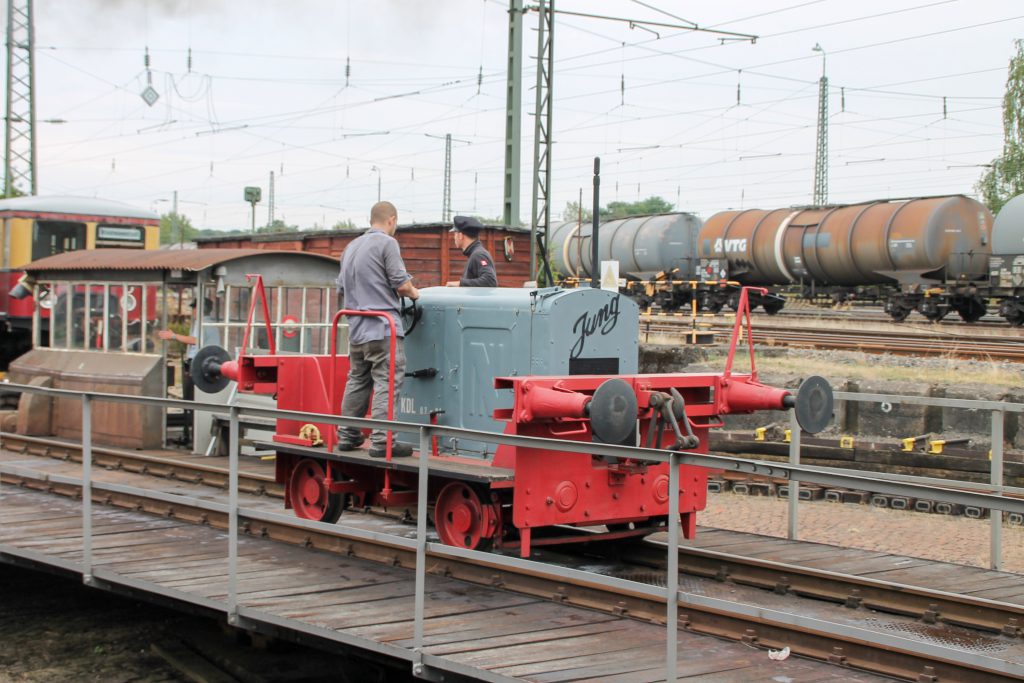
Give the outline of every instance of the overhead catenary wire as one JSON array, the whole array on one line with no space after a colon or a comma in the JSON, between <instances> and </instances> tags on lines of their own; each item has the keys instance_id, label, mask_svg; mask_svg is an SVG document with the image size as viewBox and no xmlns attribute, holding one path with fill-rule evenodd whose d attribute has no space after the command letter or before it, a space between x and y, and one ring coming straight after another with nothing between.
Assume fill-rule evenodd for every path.
<instances>
[{"instance_id":1,"label":"overhead catenary wire","mask_svg":"<svg viewBox=\"0 0 1024 683\"><path fill-rule=\"evenodd\" d=\"M237 160L266 158L268 154L278 155L279 151L267 152L271 145L278 150L290 150L315 153L325 158L337 158L344 157L362 162L373 160L386 156L392 159L391 163L395 163L406 168L405 173L413 176L411 163L402 163L403 159L411 160L419 151L412 149L403 152L400 140L406 131L391 132L388 137L391 141L382 139L380 145L362 145L351 154L336 154L339 150L329 146L322 150L318 149L332 140L351 140L347 133L337 133L330 131L331 126L320 115L340 111L353 112L360 108L375 106L373 98L368 96L369 91L362 91L359 97L351 100L351 105L333 109L329 106L321 108L312 107L300 112L301 107L279 107L290 111L264 111L259 114L262 120L250 121L248 117L237 117L229 109L220 125L226 127L231 123L238 125L246 124L247 128L231 135L235 137L244 136L251 138L253 145L250 149L253 155L241 154L236 144L232 144L230 149L222 143L218 143L218 152L215 160L220 170L222 164L230 164ZM464 95L472 97L480 86L480 73L481 64L474 64L475 67L466 78L467 82L466 87L461 88L455 87L443 89L431 94L420 94L423 90L418 86L431 80L426 78L414 87L409 87L406 92L399 92L403 99L417 105L409 111L417 111L422 103L431 108L427 115L412 115L405 126L408 132L423 128L425 120L437 117L451 121L472 122L473 117L490 116L501 111L500 100L492 96L482 105L467 107L450 95ZM645 88L650 92L656 92L656 87L648 85L643 74L631 75L629 87L632 101L627 105L625 101L625 68L623 65L618 75L618 82L608 91L618 90L616 98L620 107L628 107L628 111L621 112L616 116L623 126L621 139L625 142L632 138L638 137L638 131L642 131L645 121L658 121L649 114L659 114L658 109L664 109L664 117L693 117L689 121L697 121L700 114L692 112L695 108L692 101L687 101L682 106L669 100L655 100L641 92ZM717 81L717 85L709 82L710 86L724 87L728 81L728 87L737 91L737 104L741 104L744 108L757 106L759 102L772 99L758 96L763 94L762 86L769 85L760 76L743 74L746 69L740 69L730 66L728 73L734 75L726 79L713 76L704 77L704 81ZM865 87L865 92L852 100L849 105L871 114L873 109L866 105L862 97L904 97L908 98L923 97L926 102L928 97L936 98L947 97L949 108L947 121L952 123L956 118L956 112L974 108L964 107L962 102L954 107L958 95L972 96L975 94L951 87L946 95L933 95L914 92L918 88L905 88L906 92L897 92L896 88L891 88L892 93L869 93ZM757 134L765 125L774 120L786 120L793 116L788 107L776 115L770 115L771 109L748 118L757 124L748 131ZM393 85L401 79L392 79L390 85L385 80L385 73L367 73L369 77L378 76L372 89L377 90L379 96L392 96L403 89ZM217 129L214 116L202 115L192 119L193 123L174 115L178 123L173 126L184 132L190 127L189 135L194 134L197 119L208 119L207 128ZM485 182L485 177L495 176L495 168L478 161L473 173L479 173L478 189L482 196L488 186ZM572 135L559 142L567 149L582 150L576 139L586 136L587 128L577 128L573 125ZM156 130L152 133L154 141L159 141L158 145L149 149L160 149L159 144L174 145L175 133ZM693 139L678 139L678 145L667 147L673 149L696 149L695 145L699 142L696 135ZM743 152L748 145L745 140L768 140L772 135L761 135L757 137L742 137L733 140L739 142L739 150ZM223 73L214 76L215 81L224 79L245 78L243 73L224 73L222 68L217 70ZM645 154L645 172L661 164L647 162L657 158L658 150L652 150L656 154ZM181 88L186 95L193 94L195 90L195 82L182 83L189 88ZM893 127L887 134L900 130L900 126L894 122L875 126L885 128ZM137 128L142 126L129 126L130 135L122 135L121 139L132 137L138 138ZM717 107L708 107L712 111L721 111L729 106L736 106L731 103L717 103ZM500 136L496 135L485 136L488 145L500 143ZM416 175L425 178L430 177L431 169L417 170ZM120 90L127 97L137 97L128 86ZM856 85L843 84L840 96L847 90L851 90L851 96ZM572 100L559 112L570 112L574 109ZM119 168L126 152L118 148ZM301 164L290 168L297 172L311 165ZM334 87L344 87L344 82L338 77L334 82ZM312 82L316 74L311 72L309 82L310 87L320 87ZM280 126L280 135L276 136L271 130L274 125ZM306 131L312 134L307 138L302 138L295 134ZM481 3L486 7L499 7L497 3ZM880 122L886 118L892 121L894 117L875 116ZM627 44L622 50L628 59L626 52L633 48ZM65 140L61 140L53 149L60 149ZM117 147L131 148L137 146L133 143ZM786 135L786 130L779 130L775 135ZM577 102L576 110L586 110L590 107L580 107ZM795 131L801 130L798 124L790 127ZM133 105L132 109L137 113L143 111ZM571 118L565 118L565 123L576 122ZM787 76L784 70L774 76ZM495 84L502 77L500 73L494 79ZM647 188L648 174L642 181ZM381 150L385 153L379 157L375 150ZM565 169L572 173L572 166L566 165ZM74 154L78 158L84 158L86 154ZM991 128L992 135L999 133L995 128ZM915 111L916 108L906 107L906 111ZM444 87L444 81L433 80ZM359 99L370 103L359 105ZM953 77L944 74L935 78ZM595 88L594 92L599 93L603 88ZM219 137L215 135L207 138L211 140ZM322 151L328 151L327 157L322 155ZM257 78L250 82L257 83L261 80ZM676 189L677 183L672 183L672 188ZM642 144L645 140L641 139L636 141ZM569 158L560 155L560 160ZM193 109L192 115L199 113ZM580 97L579 102L587 101ZM476 140L477 136L473 134L472 139ZM624 42L620 38L619 46ZM265 82L272 82L269 77ZM794 116L793 121L800 120ZM481 91L482 97L487 95ZM937 110L933 106L932 113ZM324 131L322 135L316 131ZM810 5L815 3L800 3ZM785 104L785 99L779 105ZM974 126L973 120L969 125ZM496 106L489 106L492 102ZM632 186L635 187L635 178ZM88 151L83 147L83 152Z\"/></svg>"}]
</instances>

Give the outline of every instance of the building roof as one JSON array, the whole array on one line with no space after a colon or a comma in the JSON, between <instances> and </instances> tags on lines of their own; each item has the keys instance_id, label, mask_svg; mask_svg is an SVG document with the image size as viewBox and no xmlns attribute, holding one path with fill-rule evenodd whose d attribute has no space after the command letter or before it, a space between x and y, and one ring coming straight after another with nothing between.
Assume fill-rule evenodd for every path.
<instances>
[{"instance_id":1,"label":"building roof","mask_svg":"<svg viewBox=\"0 0 1024 683\"><path fill-rule=\"evenodd\" d=\"M292 241L339 235L359 235L366 231L369 227L361 227L353 230L336 230L332 229L299 231L286 231L270 233L239 233L197 237L193 240L198 243L213 243L222 241L241 240L250 240L254 243L261 242ZM453 225L449 222L417 223L397 226L397 233L431 232L442 228L445 232ZM484 229L494 230L498 232L529 234L529 228L492 224L484 224Z\"/></svg>"},{"instance_id":2,"label":"building roof","mask_svg":"<svg viewBox=\"0 0 1024 683\"><path fill-rule=\"evenodd\" d=\"M0 199L0 213L11 212L42 212L60 214L75 214L95 216L111 216L143 219L154 221L159 220L159 216L152 211L141 209L125 203L95 198L67 196L27 196L4 199Z\"/></svg>"},{"instance_id":3,"label":"building roof","mask_svg":"<svg viewBox=\"0 0 1024 683\"><path fill-rule=\"evenodd\" d=\"M66 252L43 258L25 265L23 270L33 273L64 271L103 270L146 271L165 270L199 271L230 261L252 256L308 259L313 258L336 263L337 259L321 254L296 251L273 251L262 249L242 249L215 248L194 250L167 249L153 250L123 249L101 249Z\"/></svg>"}]
</instances>

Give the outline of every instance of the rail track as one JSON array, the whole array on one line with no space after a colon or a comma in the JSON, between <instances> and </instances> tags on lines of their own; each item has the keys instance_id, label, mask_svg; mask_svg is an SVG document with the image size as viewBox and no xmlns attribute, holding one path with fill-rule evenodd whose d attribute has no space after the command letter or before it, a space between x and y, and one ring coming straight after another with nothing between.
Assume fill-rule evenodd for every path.
<instances>
[{"instance_id":1,"label":"rail track","mask_svg":"<svg viewBox=\"0 0 1024 683\"><path fill-rule=\"evenodd\" d=\"M846 321L854 320L893 325L909 328L955 328L959 330L990 330L1001 333L1006 333L1014 330L1002 317L989 314L972 323L967 323L954 313L938 321L930 321L916 314L901 322L896 322L879 306L854 306L844 305L829 307L806 303L800 304L787 303L786 307L774 315L774 319L799 319Z\"/></svg>"},{"instance_id":2,"label":"rail track","mask_svg":"<svg viewBox=\"0 0 1024 683\"><path fill-rule=\"evenodd\" d=\"M848 327L838 328L833 325L796 325L779 321L773 318L760 317L754 325L752 335L756 345L856 351L873 354L888 354L906 356L938 356L950 358L996 361L1024 362L1024 336L1014 334L984 335L948 331L931 326L927 331L919 328L903 331ZM694 323L688 318L661 316L647 316L641 318L640 328L641 340L646 342L659 337L681 338L694 329ZM723 335L732 330L733 321L713 319L698 322L698 329Z\"/></svg>"},{"instance_id":3,"label":"rail track","mask_svg":"<svg viewBox=\"0 0 1024 683\"><path fill-rule=\"evenodd\" d=\"M681 547L680 566L690 575L819 602L909 616L938 628L966 628L970 631L948 636L946 642L991 637L1019 645L1023 636L1019 605L736 555L699 548ZM727 613L691 597L682 599L680 623L688 630L768 647L789 647L797 654L907 680L955 680L988 681L1017 680L1024 669L990 657L989 667L975 667L958 660L955 649L919 647L894 648L891 642L874 641L870 636L852 639L829 631L828 624L815 619L782 617L774 611L757 608ZM480 584L663 624L665 603L630 586L636 583L665 584L665 547L655 538L627 547L598 543L583 546L587 565L622 554L629 556L628 564L613 563L612 575L627 580L613 588L586 578L551 575L531 568L513 569L488 562L486 556L471 558L432 556L430 572ZM243 514L239 521L242 532L283 542L410 568L415 566L415 552L398 543L348 536L343 526L331 531L315 531L255 513ZM225 489L228 471L218 466L127 451L94 448L95 479L102 479L103 472L126 472ZM187 502L169 501L166 495L132 495L95 490L95 502L227 529L227 514L222 510ZM71 497L82 496L80 483L28 468L6 465L3 482ZM3 449L26 456L74 461L82 455L74 444L41 439L3 435ZM243 506L281 492L267 483L268 476L245 471L239 479L247 482ZM571 567L572 560L545 552Z\"/></svg>"}]
</instances>

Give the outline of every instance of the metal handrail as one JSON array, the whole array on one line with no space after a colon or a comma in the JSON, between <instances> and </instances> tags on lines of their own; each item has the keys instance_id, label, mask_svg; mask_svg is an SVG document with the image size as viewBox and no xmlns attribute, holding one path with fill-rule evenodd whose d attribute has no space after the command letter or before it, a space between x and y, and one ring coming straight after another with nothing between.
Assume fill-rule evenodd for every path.
<instances>
[{"instance_id":1,"label":"metal handrail","mask_svg":"<svg viewBox=\"0 0 1024 683\"><path fill-rule=\"evenodd\" d=\"M678 490L679 464L690 464L790 479L790 534L795 537L799 480L846 486L867 486L882 492L912 492L938 500L963 501L997 510L1024 511L1024 501L1002 496L1002 419L1004 412L1023 412L1024 405L952 400L956 403L993 403L993 494L954 490L907 481L873 479L845 470L799 466L800 430L790 410L792 427L791 458L788 466L731 457L520 436L428 424L311 414L274 409L229 407L229 537L227 618L230 624L242 625L245 617L238 603L238 536L239 423L242 415L310 419L347 426L419 431L421 454L430 453L431 438L441 435L470 436L482 441L524 447L545 447L563 451L616 455L671 464L669 490ZM223 411L224 407L217 404L7 384L12 389L55 396L82 397L82 452L83 578L88 585L94 583L92 560L92 405L94 401L126 402L167 407L189 406L196 411ZM419 458L413 648L402 651L412 664L415 675L423 675L428 665L455 670L461 665L423 652L427 548L443 554L472 555L481 553L426 543L427 497L430 457ZM671 497L668 519L667 572L665 589L655 589L666 599L666 634L676 633L680 600L691 600L694 596L680 595L678 581L678 538L680 530L677 495ZM666 637L666 675L669 680L676 679L675 637ZM1002 537L995 530L1001 527L1001 515L993 515L993 563ZM516 565L529 561L486 554L490 563ZM871 396L842 392L842 400L873 400ZM915 397L884 396L894 402L924 402Z\"/></svg>"}]
</instances>

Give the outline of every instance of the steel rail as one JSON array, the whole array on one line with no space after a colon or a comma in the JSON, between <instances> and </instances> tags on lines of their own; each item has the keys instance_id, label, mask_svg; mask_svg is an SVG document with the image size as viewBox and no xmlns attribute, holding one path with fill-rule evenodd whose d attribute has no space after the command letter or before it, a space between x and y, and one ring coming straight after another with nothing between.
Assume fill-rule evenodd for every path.
<instances>
[{"instance_id":1,"label":"steel rail","mask_svg":"<svg viewBox=\"0 0 1024 683\"><path fill-rule=\"evenodd\" d=\"M763 560L693 547L682 547L679 551L683 572L691 575L722 580L783 593L787 592L855 607L861 605L884 612L907 615L1014 636L1024 627L1020 606L903 584L899 584L800 566ZM101 467L113 466L118 470L222 488L227 488L228 469L186 461L164 460L157 456L116 449L93 447L93 463ZM43 438L1 434L4 449L81 463L81 448L76 444ZM270 476L239 472L240 490L250 494L283 497L282 489ZM638 545L629 559L639 564L664 568L664 549L653 552ZM976 490L989 490L988 485L977 485Z\"/></svg>"},{"instance_id":2,"label":"steel rail","mask_svg":"<svg viewBox=\"0 0 1024 683\"><path fill-rule=\"evenodd\" d=\"M904 332L852 329L795 327L762 323L753 330L753 337L756 344L859 351L867 353L903 355L937 355L957 358L1024 362L1024 337L1000 336L967 336L956 334L938 334L923 332ZM685 319L641 321L641 337L651 334L676 334L692 331L692 323ZM715 321L703 331L725 330L727 323Z\"/></svg>"},{"instance_id":3,"label":"steel rail","mask_svg":"<svg viewBox=\"0 0 1024 683\"><path fill-rule=\"evenodd\" d=\"M693 632L724 637L766 647L790 647L793 652L819 660L911 680L934 675L939 680L1004 681L1018 680L1024 673L1024 667L992 657L898 636L719 599L679 592L679 626ZM566 604L594 609L665 624L665 599L663 589L631 580L604 577L592 573L515 558L488 555L428 542L421 551L431 558L430 573L525 594ZM299 519L281 514L238 507L238 523L241 533L411 569L416 568L417 540ZM231 505L91 479L93 501L217 528L228 528ZM82 479L48 474L6 463L0 467L0 481L70 497L81 497ZM248 609L238 604L235 615L243 619Z\"/></svg>"},{"instance_id":4,"label":"steel rail","mask_svg":"<svg viewBox=\"0 0 1024 683\"><path fill-rule=\"evenodd\" d=\"M768 590L780 594L791 594L840 604L852 609L865 608L892 614L911 616L929 623L940 622L1012 637L1024 636L1024 609L1019 605L916 586L792 564L737 555L709 549L688 547L680 549L680 565L683 573ZM662 568L665 564L664 542L646 538L643 544L635 544L629 557L631 562Z\"/></svg>"},{"instance_id":5,"label":"steel rail","mask_svg":"<svg viewBox=\"0 0 1024 683\"><path fill-rule=\"evenodd\" d=\"M682 547L679 551L683 573L746 585L781 593L790 592L798 595L844 604L850 607L863 606L885 612L913 616L1013 636L1019 634L1024 622L1020 617L1020 606L904 584L893 583L795 565L769 561L692 547ZM220 467L109 448L93 448L93 463L97 466L140 474L226 489L229 471ZM43 438L0 434L4 449L45 457L81 462L81 448L76 444ZM283 497L283 488L266 475L239 472L240 491L250 494ZM639 545L631 549L630 561L643 565L665 568L664 549L653 552ZM988 490L986 485L978 485L977 490ZM647 543L659 543L648 539Z\"/></svg>"},{"instance_id":6,"label":"steel rail","mask_svg":"<svg viewBox=\"0 0 1024 683\"><path fill-rule=\"evenodd\" d=\"M227 490L229 482L229 470L221 467L171 458L160 455L93 445L92 451L92 464L97 467L160 477L192 484L202 484ZM0 431L0 448L11 452L54 458L60 460L81 463L83 458L81 444L44 437L35 437ZM266 495L282 499L284 494L283 486L275 482L273 476L250 472L239 471L239 491L255 495Z\"/></svg>"}]
</instances>

